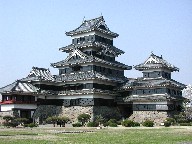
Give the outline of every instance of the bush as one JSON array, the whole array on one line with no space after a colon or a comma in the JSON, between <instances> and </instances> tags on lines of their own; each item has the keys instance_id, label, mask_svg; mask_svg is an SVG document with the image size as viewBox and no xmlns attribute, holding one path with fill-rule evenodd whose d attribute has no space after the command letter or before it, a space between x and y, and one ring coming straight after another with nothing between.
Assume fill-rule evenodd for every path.
<instances>
[{"instance_id":1,"label":"bush","mask_svg":"<svg viewBox=\"0 0 192 144\"><path fill-rule=\"evenodd\" d=\"M89 114L82 113L84 114L81 114L77 117L79 122L83 123L82 124L82 125L86 125L84 124L89 121L91 117Z\"/></svg>"},{"instance_id":2,"label":"bush","mask_svg":"<svg viewBox=\"0 0 192 144\"><path fill-rule=\"evenodd\" d=\"M153 127L154 126L154 122L150 120L145 120L147 121L143 122L143 126L148 127Z\"/></svg>"},{"instance_id":3,"label":"bush","mask_svg":"<svg viewBox=\"0 0 192 144\"><path fill-rule=\"evenodd\" d=\"M98 115L96 116L94 121L97 123L103 124L106 120L107 119L103 119L105 118L101 115Z\"/></svg>"},{"instance_id":4,"label":"bush","mask_svg":"<svg viewBox=\"0 0 192 144\"><path fill-rule=\"evenodd\" d=\"M173 118L166 118L166 121L168 121L172 123L175 123L175 119Z\"/></svg>"},{"instance_id":5,"label":"bush","mask_svg":"<svg viewBox=\"0 0 192 144\"><path fill-rule=\"evenodd\" d=\"M165 121L164 124L165 127L167 127L171 126L171 122L169 121Z\"/></svg>"},{"instance_id":6,"label":"bush","mask_svg":"<svg viewBox=\"0 0 192 144\"><path fill-rule=\"evenodd\" d=\"M121 126L130 127L136 127L140 126L140 123L132 121L133 120L124 120L121 124L123 125Z\"/></svg>"},{"instance_id":7,"label":"bush","mask_svg":"<svg viewBox=\"0 0 192 144\"><path fill-rule=\"evenodd\" d=\"M32 123L28 124L26 124L23 126L33 128L34 127L38 127L38 124Z\"/></svg>"},{"instance_id":8,"label":"bush","mask_svg":"<svg viewBox=\"0 0 192 144\"><path fill-rule=\"evenodd\" d=\"M82 125L82 124L78 122L71 125L74 127L81 127Z\"/></svg>"},{"instance_id":9,"label":"bush","mask_svg":"<svg viewBox=\"0 0 192 144\"><path fill-rule=\"evenodd\" d=\"M122 122L122 126L129 127L133 127L134 126L134 122L131 120L125 120Z\"/></svg>"},{"instance_id":10,"label":"bush","mask_svg":"<svg viewBox=\"0 0 192 144\"><path fill-rule=\"evenodd\" d=\"M116 123L117 125L117 120L115 119L111 119L107 122L112 123Z\"/></svg>"},{"instance_id":11,"label":"bush","mask_svg":"<svg viewBox=\"0 0 192 144\"><path fill-rule=\"evenodd\" d=\"M5 122L4 121L3 126L8 127L14 127L18 126L18 123L13 121L14 122Z\"/></svg>"},{"instance_id":12,"label":"bush","mask_svg":"<svg viewBox=\"0 0 192 144\"><path fill-rule=\"evenodd\" d=\"M179 123L188 123L188 120L181 118L176 121Z\"/></svg>"},{"instance_id":13,"label":"bush","mask_svg":"<svg viewBox=\"0 0 192 144\"><path fill-rule=\"evenodd\" d=\"M109 123L109 126L112 127L117 127L117 124L115 123Z\"/></svg>"},{"instance_id":14,"label":"bush","mask_svg":"<svg viewBox=\"0 0 192 144\"><path fill-rule=\"evenodd\" d=\"M95 122L89 122L88 124L87 122L87 127L97 127L99 124Z\"/></svg>"},{"instance_id":15,"label":"bush","mask_svg":"<svg viewBox=\"0 0 192 144\"><path fill-rule=\"evenodd\" d=\"M6 127L11 127L10 122L3 122L2 125Z\"/></svg>"},{"instance_id":16,"label":"bush","mask_svg":"<svg viewBox=\"0 0 192 144\"><path fill-rule=\"evenodd\" d=\"M19 125L23 125L29 123L29 119L25 118L17 118L12 121L14 121Z\"/></svg>"},{"instance_id":17,"label":"bush","mask_svg":"<svg viewBox=\"0 0 192 144\"><path fill-rule=\"evenodd\" d=\"M14 119L13 117L9 115L5 115L4 117L3 115L3 119L7 122L8 122Z\"/></svg>"},{"instance_id":18,"label":"bush","mask_svg":"<svg viewBox=\"0 0 192 144\"><path fill-rule=\"evenodd\" d=\"M139 127L140 125L140 123L136 122L134 122L134 127Z\"/></svg>"},{"instance_id":19,"label":"bush","mask_svg":"<svg viewBox=\"0 0 192 144\"><path fill-rule=\"evenodd\" d=\"M104 123L103 124L104 128L105 127L109 126L109 124L110 123L106 122Z\"/></svg>"},{"instance_id":20,"label":"bush","mask_svg":"<svg viewBox=\"0 0 192 144\"><path fill-rule=\"evenodd\" d=\"M189 123L180 123L180 126L191 126L191 124Z\"/></svg>"}]
</instances>

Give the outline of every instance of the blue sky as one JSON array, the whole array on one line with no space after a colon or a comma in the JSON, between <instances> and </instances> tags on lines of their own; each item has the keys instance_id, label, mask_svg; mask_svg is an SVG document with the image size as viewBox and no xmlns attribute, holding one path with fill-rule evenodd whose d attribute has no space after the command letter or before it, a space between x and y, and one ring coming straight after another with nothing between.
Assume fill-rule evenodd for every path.
<instances>
[{"instance_id":1,"label":"blue sky","mask_svg":"<svg viewBox=\"0 0 192 144\"><path fill-rule=\"evenodd\" d=\"M72 30L79 26L82 22L84 17L87 19L91 19L103 15L106 22L111 31L118 33L119 37L114 40L114 45L126 52L125 54L118 57L117 60L128 65L136 65L146 61L152 50L155 55L163 55L163 58L169 62L180 68L180 72L175 72L172 74L172 78L185 84L192 84L192 1L190 0L133 0L98 0L94 1L86 0L76 0L72 1L68 0L0 0L0 88L19 79L27 76L33 66L48 68L51 70L52 74L58 74L57 69L53 69L50 65L50 63L57 62L66 58L67 54L63 53L58 50L61 47L71 44L71 38L66 36L64 32ZM132 70L125 73L127 77L134 77L134 78L142 76L142 73L135 70Z\"/></svg>"}]
</instances>

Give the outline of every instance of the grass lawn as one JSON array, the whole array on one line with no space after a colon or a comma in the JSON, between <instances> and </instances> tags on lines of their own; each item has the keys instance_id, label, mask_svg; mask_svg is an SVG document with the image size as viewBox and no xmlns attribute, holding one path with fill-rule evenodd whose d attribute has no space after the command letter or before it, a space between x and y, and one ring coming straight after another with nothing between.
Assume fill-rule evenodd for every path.
<instances>
[{"instance_id":1,"label":"grass lawn","mask_svg":"<svg viewBox=\"0 0 192 144\"><path fill-rule=\"evenodd\" d=\"M188 127L156 128L107 128L99 130L96 130L96 128L42 128L38 127L40 128L35 128L31 129L27 128L0 128L0 144L175 144L179 144L192 142L192 127ZM92 132L78 133L58 133L62 131L67 131L67 132L71 131L73 132L80 131L90 131Z\"/></svg>"}]
</instances>

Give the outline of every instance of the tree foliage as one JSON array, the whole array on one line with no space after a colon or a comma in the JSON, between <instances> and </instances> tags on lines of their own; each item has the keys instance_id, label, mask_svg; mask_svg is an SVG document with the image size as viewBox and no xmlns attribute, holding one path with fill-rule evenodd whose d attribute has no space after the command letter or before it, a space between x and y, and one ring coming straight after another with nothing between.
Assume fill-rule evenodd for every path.
<instances>
[{"instance_id":1,"label":"tree foliage","mask_svg":"<svg viewBox=\"0 0 192 144\"><path fill-rule=\"evenodd\" d=\"M65 124L71 120L67 117L65 116L61 117L58 117L57 122L59 122L61 127L61 124L64 128L65 126Z\"/></svg>"},{"instance_id":2,"label":"tree foliage","mask_svg":"<svg viewBox=\"0 0 192 144\"><path fill-rule=\"evenodd\" d=\"M91 117L89 114L87 114L83 113L85 114L80 114L78 117L78 121L82 123L82 125L86 125L84 124L89 121Z\"/></svg>"},{"instance_id":3,"label":"tree foliage","mask_svg":"<svg viewBox=\"0 0 192 144\"><path fill-rule=\"evenodd\" d=\"M190 84L184 89L183 89L182 93L183 97L184 97L188 100L184 101L185 105L186 106L191 106L192 98L192 86Z\"/></svg>"},{"instance_id":4,"label":"tree foliage","mask_svg":"<svg viewBox=\"0 0 192 144\"><path fill-rule=\"evenodd\" d=\"M146 127L153 127L154 126L154 122L150 120L147 120L143 122L142 125Z\"/></svg>"},{"instance_id":5,"label":"tree foliage","mask_svg":"<svg viewBox=\"0 0 192 144\"><path fill-rule=\"evenodd\" d=\"M8 122L14 119L12 116L8 115L4 116L3 119L7 122Z\"/></svg>"},{"instance_id":6,"label":"tree foliage","mask_svg":"<svg viewBox=\"0 0 192 144\"><path fill-rule=\"evenodd\" d=\"M55 116L50 116L52 117L48 117L46 120L47 122L51 122L55 128L55 125L57 121L58 118Z\"/></svg>"},{"instance_id":7,"label":"tree foliage","mask_svg":"<svg viewBox=\"0 0 192 144\"><path fill-rule=\"evenodd\" d=\"M54 128L56 123L60 125L60 127L63 126L64 127L66 123L70 121L70 119L68 117L64 116L63 117L51 116L52 117L48 117L46 120L47 122L51 122L53 124Z\"/></svg>"},{"instance_id":8,"label":"tree foliage","mask_svg":"<svg viewBox=\"0 0 192 144\"><path fill-rule=\"evenodd\" d=\"M26 118L17 118L13 120L17 122L20 124L24 123L22 124L24 124L28 122L30 120Z\"/></svg>"}]
</instances>

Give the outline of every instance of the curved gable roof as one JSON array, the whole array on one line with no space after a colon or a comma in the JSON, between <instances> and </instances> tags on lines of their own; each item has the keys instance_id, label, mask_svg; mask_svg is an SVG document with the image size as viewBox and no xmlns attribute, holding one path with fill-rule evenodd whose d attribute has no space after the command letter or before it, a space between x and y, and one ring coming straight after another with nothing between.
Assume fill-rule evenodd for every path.
<instances>
[{"instance_id":1,"label":"curved gable roof","mask_svg":"<svg viewBox=\"0 0 192 144\"><path fill-rule=\"evenodd\" d=\"M78 34L87 32L96 30L106 34L110 35L115 38L116 37L118 37L118 34L110 31L106 24L105 25L105 21L103 17L104 16L99 17L94 19L82 21L84 22L77 28L71 31L67 32L66 33L67 36L72 36Z\"/></svg>"},{"instance_id":2,"label":"curved gable roof","mask_svg":"<svg viewBox=\"0 0 192 144\"><path fill-rule=\"evenodd\" d=\"M163 68L161 67L166 68L172 71L179 71L179 68L176 67L165 60L164 60L162 56L161 57L156 55L152 53L149 57L145 62L135 66L134 68L137 70L143 71L145 69L152 69L150 68L154 69Z\"/></svg>"}]
</instances>

